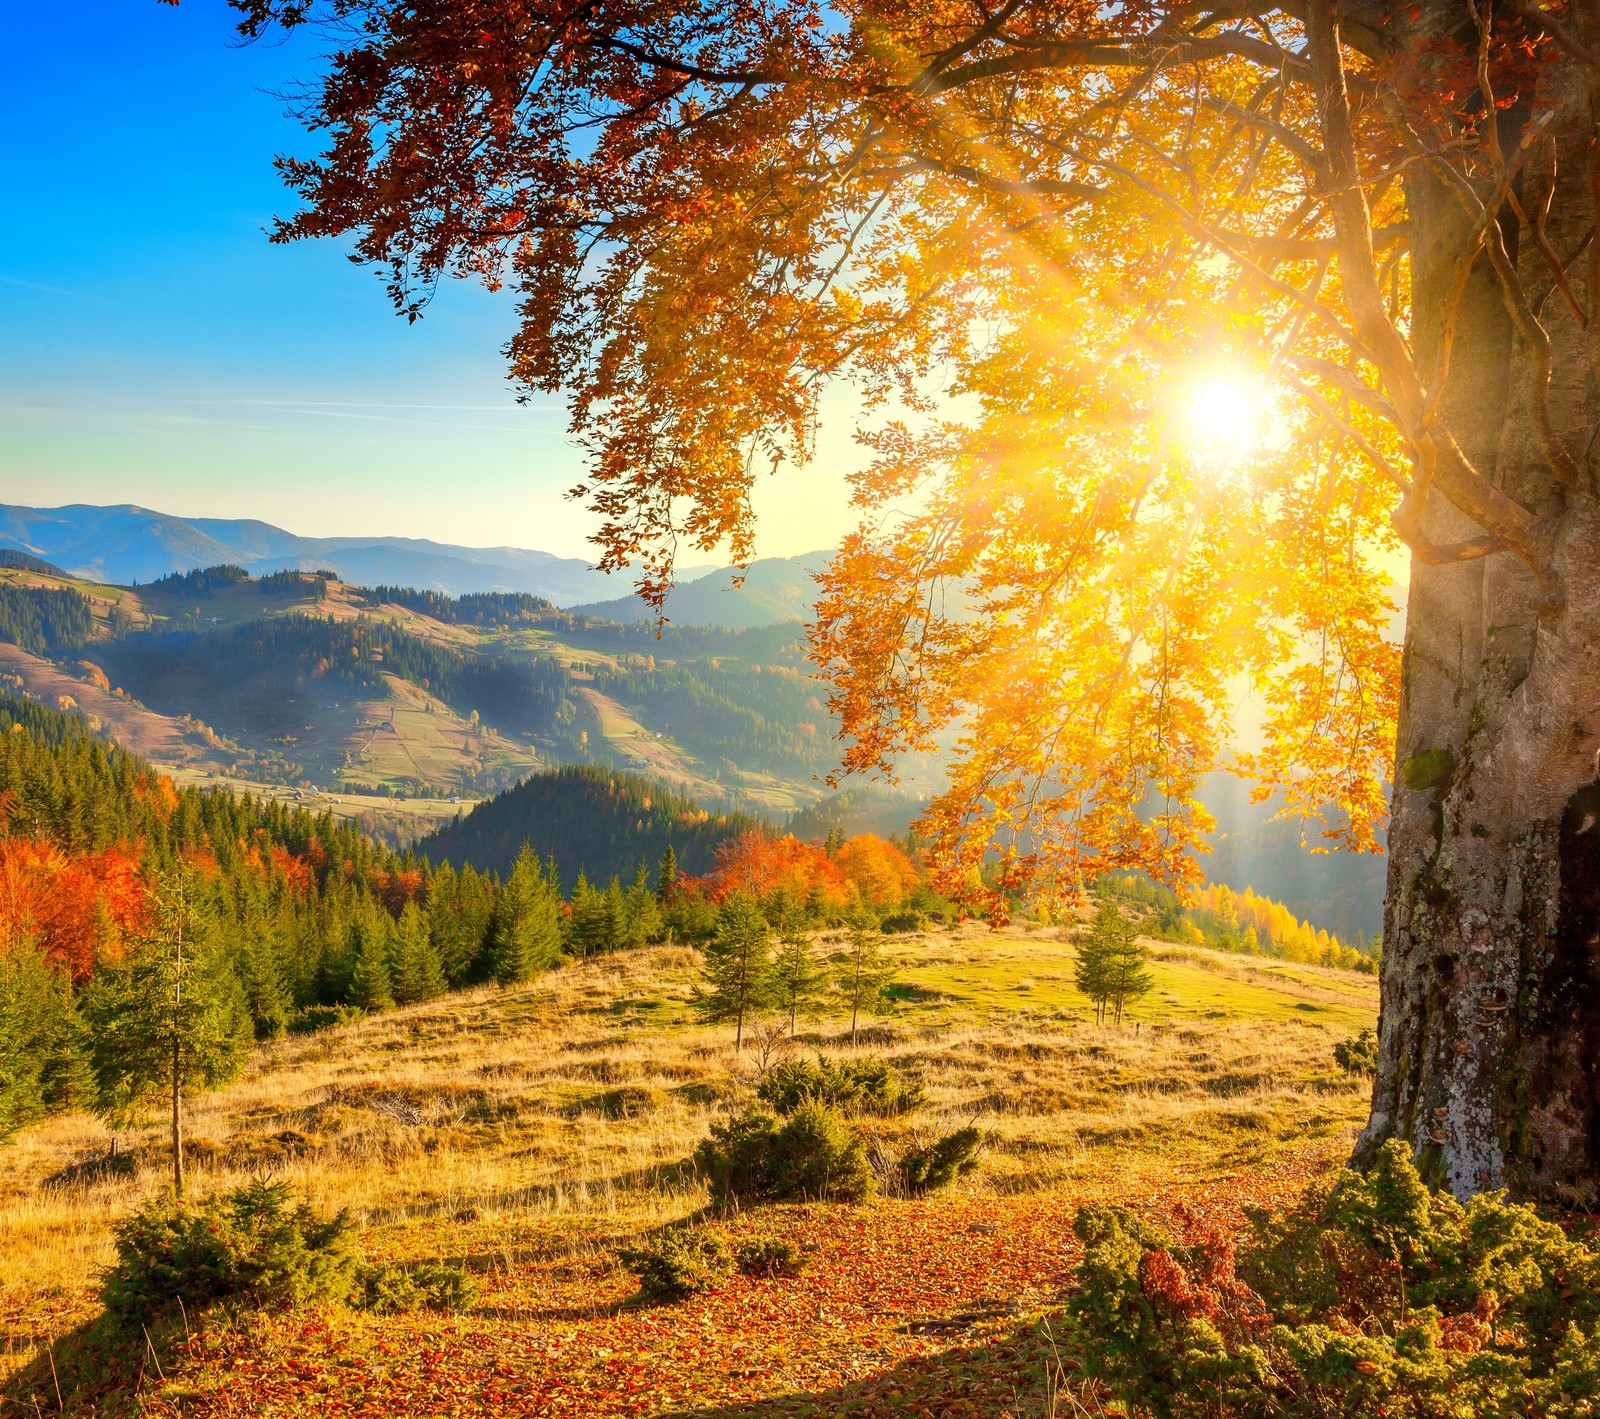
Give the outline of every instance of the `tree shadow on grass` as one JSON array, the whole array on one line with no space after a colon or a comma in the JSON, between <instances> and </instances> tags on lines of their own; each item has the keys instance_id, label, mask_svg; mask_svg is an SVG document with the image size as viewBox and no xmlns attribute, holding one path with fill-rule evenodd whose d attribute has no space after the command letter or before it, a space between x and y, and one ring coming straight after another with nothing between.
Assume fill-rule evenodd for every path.
<instances>
[{"instance_id":1,"label":"tree shadow on grass","mask_svg":"<svg viewBox=\"0 0 1600 1419\"><path fill-rule=\"evenodd\" d=\"M101 1419L119 1419L139 1413L147 1374L153 1382L159 1377L163 1357L174 1358L186 1332L180 1319L131 1332L117 1327L104 1313L59 1336L31 1336L38 1348L33 1358L0 1386L0 1417L86 1414Z\"/></svg>"},{"instance_id":2,"label":"tree shadow on grass","mask_svg":"<svg viewBox=\"0 0 1600 1419\"><path fill-rule=\"evenodd\" d=\"M1030 1321L933 1354L909 1357L857 1380L844 1368L835 1384L760 1398L662 1411L658 1419L832 1419L923 1419L927 1416L961 1416L965 1419L1044 1419L1058 1411L1051 1401L1064 1387L1063 1361L1047 1321ZM868 1365L875 1357L862 1356Z\"/></svg>"}]
</instances>

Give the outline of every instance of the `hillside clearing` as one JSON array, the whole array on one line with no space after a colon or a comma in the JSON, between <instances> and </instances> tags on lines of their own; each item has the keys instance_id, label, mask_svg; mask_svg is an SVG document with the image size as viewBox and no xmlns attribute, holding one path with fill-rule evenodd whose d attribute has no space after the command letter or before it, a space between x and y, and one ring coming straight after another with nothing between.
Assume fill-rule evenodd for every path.
<instances>
[{"instance_id":1,"label":"hillside clearing","mask_svg":"<svg viewBox=\"0 0 1600 1419\"><path fill-rule=\"evenodd\" d=\"M452 1317L277 1313L213 1323L144 1387L151 1414L294 1414L337 1394L341 1413L466 1414L504 1403L525 1414L900 1412L886 1396L975 1383L972 1414L1041 1413L1003 1407L1037 1379L1039 1339L1025 1322L1067 1283L1069 1222L1078 1201L1112 1195L1163 1209L1180 1199L1230 1218L1245 1201L1279 1198L1343 1160L1366 1090L1331 1067L1331 1043L1374 1018L1372 978L1184 948L1152 963L1157 986L1124 1029L1097 1028L1070 983L1073 952L1054 931L989 933L973 927L896 941L905 989L892 1015L871 1022L855 1052L883 1057L926 1084L929 1105L914 1118L873 1125L891 1145L977 1120L989 1139L983 1169L951 1193L922 1201L759 1209L722 1223L733 1235L781 1233L807 1247L812 1264L798 1281L738 1281L714 1295L662 1310L628 1304L632 1283L610 1255L615 1244L702 1208L706 1194L683 1162L711 1123L748 1094L757 1058L732 1059L727 1032L694 1024L689 1006L697 953L669 946L589 960L505 993L487 988L260 1049L240 1082L195 1102L190 1119L196 1187L207 1192L270 1171L322 1209L351 1208L369 1256L451 1259L480 1274L484 1290L472 1309ZM95 1273L108 1262L110 1223L163 1183L160 1134L124 1137L120 1162L106 1163L106 1130L80 1115L31 1128L0 1159L0 1327L14 1413L42 1348L95 1313ZM851 1054L837 1015L802 1025L800 1050ZM759 1400L758 1408L696 1409Z\"/></svg>"}]
</instances>

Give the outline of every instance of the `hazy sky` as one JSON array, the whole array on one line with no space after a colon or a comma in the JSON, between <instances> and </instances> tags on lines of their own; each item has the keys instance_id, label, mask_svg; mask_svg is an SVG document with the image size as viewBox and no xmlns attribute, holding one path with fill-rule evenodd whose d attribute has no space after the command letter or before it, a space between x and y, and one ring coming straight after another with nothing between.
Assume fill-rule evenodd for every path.
<instances>
[{"instance_id":1,"label":"hazy sky","mask_svg":"<svg viewBox=\"0 0 1600 1419\"><path fill-rule=\"evenodd\" d=\"M516 406L499 351L512 326L511 299L459 284L444 291L424 320L411 327L392 314L379 279L330 244L269 247L262 229L289 204L270 163L277 151L309 152L311 143L274 95L316 61L315 40L235 48L231 13L223 1L75 0L71 4L6 6L5 74L0 97L0 501L36 505L131 502L182 515L258 517L304 534L381 533L483 545L507 543L584 556L589 515L560 496L580 475L559 403ZM849 521L838 476L812 470L763 487L761 554L785 556L833 544ZM843 426L826 443L848 458Z\"/></svg>"}]
</instances>

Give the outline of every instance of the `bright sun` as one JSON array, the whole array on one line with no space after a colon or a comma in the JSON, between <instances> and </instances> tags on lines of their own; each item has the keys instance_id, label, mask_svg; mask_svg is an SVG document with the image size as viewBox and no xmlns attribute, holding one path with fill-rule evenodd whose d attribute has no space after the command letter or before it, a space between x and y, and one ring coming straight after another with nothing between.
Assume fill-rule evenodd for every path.
<instances>
[{"instance_id":1,"label":"bright sun","mask_svg":"<svg viewBox=\"0 0 1600 1419\"><path fill-rule=\"evenodd\" d=\"M1246 380L1233 375L1218 375L1203 380L1192 386L1187 409L1187 419L1191 432L1202 442L1231 457L1246 453L1261 440L1266 413L1265 400L1261 391Z\"/></svg>"}]
</instances>

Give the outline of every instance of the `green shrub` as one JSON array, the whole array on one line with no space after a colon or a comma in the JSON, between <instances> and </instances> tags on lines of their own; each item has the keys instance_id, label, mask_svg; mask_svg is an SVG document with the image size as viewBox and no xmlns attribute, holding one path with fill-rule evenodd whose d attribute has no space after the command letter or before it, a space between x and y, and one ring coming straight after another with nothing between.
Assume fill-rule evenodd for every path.
<instances>
[{"instance_id":1,"label":"green shrub","mask_svg":"<svg viewBox=\"0 0 1600 1419\"><path fill-rule=\"evenodd\" d=\"M1333 1049L1335 1061L1346 1073L1370 1077L1375 1075L1377 1066L1377 1043L1373 1031L1369 1028L1363 1030L1357 1035L1335 1043Z\"/></svg>"},{"instance_id":2,"label":"green shrub","mask_svg":"<svg viewBox=\"0 0 1600 1419\"><path fill-rule=\"evenodd\" d=\"M349 1246L353 1224L346 1213L322 1219L304 1205L292 1206L288 1185L259 1179L198 1205L164 1199L137 1210L116 1228L116 1261L103 1280L103 1298L109 1314L121 1325L138 1324L162 1312L180 1298L191 1312L215 1300L238 1297L256 1304L296 1304L348 1294L356 1274L356 1260Z\"/></svg>"},{"instance_id":3,"label":"green shrub","mask_svg":"<svg viewBox=\"0 0 1600 1419\"><path fill-rule=\"evenodd\" d=\"M783 1061L769 1070L757 1089L761 1100L780 1114L791 1115L802 1103L812 1101L849 1112L888 1116L912 1112L925 1102L924 1088L881 1060L870 1058L833 1064L819 1057L814 1063L802 1060Z\"/></svg>"},{"instance_id":4,"label":"green shrub","mask_svg":"<svg viewBox=\"0 0 1600 1419\"><path fill-rule=\"evenodd\" d=\"M674 1228L659 1233L647 1246L619 1248L618 1257L637 1279L639 1298L648 1301L674 1301L714 1289L733 1271L733 1257L727 1243L719 1233L705 1228Z\"/></svg>"},{"instance_id":5,"label":"green shrub","mask_svg":"<svg viewBox=\"0 0 1600 1419\"><path fill-rule=\"evenodd\" d=\"M295 1012L288 1022L288 1033L296 1035L302 1035L342 1026L364 1018L365 1012L357 1007L342 1005L313 1005L304 1007Z\"/></svg>"},{"instance_id":6,"label":"green shrub","mask_svg":"<svg viewBox=\"0 0 1600 1419\"><path fill-rule=\"evenodd\" d=\"M933 922L926 912L912 909L900 911L886 915L881 922L881 929L888 934L924 933L932 930Z\"/></svg>"},{"instance_id":7,"label":"green shrub","mask_svg":"<svg viewBox=\"0 0 1600 1419\"><path fill-rule=\"evenodd\" d=\"M735 1255L738 1269L747 1276L765 1278L796 1278L804 1268L805 1258L792 1243L777 1237L763 1237L749 1240L739 1246Z\"/></svg>"},{"instance_id":8,"label":"green shrub","mask_svg":"<svg viewBox=\"0 0 1600 1419\"><path fill-rule=\"evenodd\" d=\"M913 1149L902 1156L897 1165L901 1186L907 1196L916 1197L946 1187L977 1166L982 1140L978 1128L969 1126L940 1138L926 1147Z\"/></svg>"},{"instance_id":9,"label":"green shrub","mask_svg":"<svg viewBox=\"0 0 1600 1419\"><path fill-rule=\"evenodd\" d=\"M1334 1191L1308 1197L1281 1219L1253 1212L1251 1234L1237 1257L1231 1240L1187 1218L1185 1239L1177 1240L1120 1208L1087 1208L1074 1228L1084 1247L1077 1294L1069 1305L1080 1360L1089 1377L1107 1384L1129 1410L1165 1419L1313 1419L1380 1414L1415 1419L1577 1419L1600 1409L1600 1256L1531 1209L1487 1193L1463 1205L1424 1186L1403 1143L1390 1142L1367 1174L1346 1173Z\"/></svg>"},{"instance_id":10,"label":"green shrub","mask_svg":"<svg viewBox=\"0 0 1600 1419\"><path fill-rule=\"evenodd\" d=\"M478 1295L478 1283L461 1268L439 1263L407 1267L391 1263L361 1268L358 1301L364 1309L382 1314L423 1309L443 1311L459 1310L471 1305Z\"/></svg>"},{"instance_id":11,"label":"green shrub","mask_svg":"<svg viewBox=\"0 0 1600 1419\"><path fill-rule=\"evenodd\" d=\"M810 1200L856 1201L871 1195L876 1186L863 1141L835 1108L805 1099L783 1120L755 1109L711 1129L711 1136L698 1146L693 1158L711 1193L713 1203L719 1207L765 1201Z\"/></svg>"}]
</instances>

